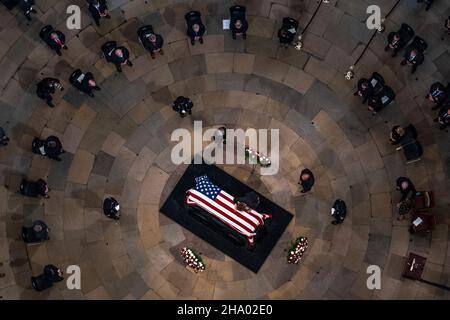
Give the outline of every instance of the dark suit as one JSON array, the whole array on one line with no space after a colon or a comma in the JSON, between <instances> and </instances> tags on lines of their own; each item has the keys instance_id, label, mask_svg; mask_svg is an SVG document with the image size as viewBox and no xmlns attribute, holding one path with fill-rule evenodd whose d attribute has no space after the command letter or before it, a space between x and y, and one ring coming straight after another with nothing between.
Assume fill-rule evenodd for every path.
<instances>
[{"instance_id":1,"label":"dark suit","mask_svg":"<svg viewBox=\"0 0 450 320\"><path fill-rule=\"evenodd\" d=\"M100 0L98 1L99 5L98 8L94 5L95 1L91 0L89 4L89 8L88 8L97 26L99 26L101 17L107 13L107 9L108 9L107 5L106 0ZM109 14L104 17L109 18Z\"/></svg>"},{"instance_id":2,"label":"dark suit","mask_svg":"<svg viewBox=\"0 0 450 320\"><path fill-rule=\"evenodd\" d=\"M236 34L242 34L242 35L245 40L246 36L246 32L248 29L248 22L244 19L245 20L241 20L241 26L238 30L235 25L236 20L230 22L230 29L232 32L233 39L236 39Z\"/></svg>"},{"instance_id":3,"label":"dark suit","mask_svg":"<svg viewBox=\"0 0 450 320\"><path fill-rule=\"evenodd\" d=\"M51 95L55 93L55 84L60 84L60 80L53 78L45 78L38 83L36 92L39 98L40 98L46 101L49 106L53 107L52 101L52 97Z\"/></svg>"},{"instance_id":4,"label":"dark suit","mask_svg":"<svg viewBox=\"0 0 450 320\"><path fill-rule=\"evenodd\" d=\"M31 7L36 4L34 0L20 0L20 6L25 16L28 20L31 20L31 16L30 14L35 10Z\"/></svg>"},{"instance_id":5,"label":"dark suit","mask_svg":"<svg viewBox=\"0 0 450 320\"><path fill-rule=\"evenodd\" d=\"M70 80L73 85L79 90L84 93L88 94L89 96L94 97L93 91L96 90L100 90L100 87L96 86L91 86L89 83L90 80L94 80L93 74L90 72L83 74L78 68L72 75Z\"/></svg>"},{"instance_id":6,"label":"dark suit","mask_svg":"<svg viewBox=\"0 0 450 320\"><path fill-rule=\"evenodd\" d=\"M424 60L424 56L423 52L419 49L417 48L411 47L406 50L404 57L404 61L403 59L402 64L403 65L407 63L411 65L412 65L412 73L415 73L416 70L419 65L423 64ZM417 55L413 58L411 54L413 50L417 50Z\"/></svg>"},{"instance_id":7,"label":"dark suit","mask_svg":"<svg viewBox=\"0 0 450 320\"><path fill-rule=\"evenodd\" d=\"M295 37L295 34L291 32L284 28L280 28L278 32L278 36L280 43L280 44L284 44L287 45L291 44Z\"/></svg>"},{"instance_id":8,"label":"dark suit","mask_svg":"<svg viewBox=\"0 0 450 320\"><path fill-rule=\"evenodd\" d=\"M44 149L47 156L51 159L59 161L62 159L58 156L60 155L65 152L64 151L62 145L62 144L59 139L55 136L49 136L46 140L44 145Z\"/></svg>"},{"instance_id":9,"label":"dark suit","mask_svg":"<svg viewBox=\"0 0 450 320\"><path fill-rule=\"evenodd\" d=\"M374 92L374 88L373 87L367 79L363 78L358 81L357 87L358 91L354 93L355 97L357 95L361 95L363 99L362 103L365 104L370 97L372 97L372 96ZM363 89L363 84L366 83L368 87L364 88Z\"/></svg>"},{"instance_id":10,"label":"dark suit","mask_svg":"<svg viewBox=\"0 0 450 320\"><path fill-rule=\"evenodd\" d=\"M397 54L406 44L406 42L401 35L397 32L391 32L388 36L388 43L385 49L386 51L392 48L391 47L392 45L393 49L393 57L397 55ZM395 34L396 35L400 35L400 38L397 40L394 39Z\"/></svg>"},{"instance_id":11,"label":"dark suit","mask_svg":"<svg viewBox=\"0 0 450 320\"><path fill-rule=\"evenodd\" d=\"M450 108L450 103L448 104L447 104L442 107L441 108L438 114L438 118L436 119L440 124L440 129L443 130L447 128L450 124L450 115L448 111Z\"/></svg>"},{"instance_id":12,"label":"dark suit","mask_svg":"<svg viewBox=\"0 0 450 320\"><path fill-rule=\"evenodd\" d=\"M164 41L161 35L157 34L153 34L156 36L156 41L154 42L150 41L149 37L150 37L151 34L147 34L142 37L142 41L143 45L149 52L153 54L156 50L161 49L164 43Z\"/></svg>"},{"instance_id":13,"label":"dark suit","mask_svg":"<svg viewBox=\"0 0 450 320\"><path fill-rule=\"evenodd\" d=\"M46 36L44 40L49 47L53 50L57 52L58 55L61 55L61 49L65 47L65 36L61 31L53 30L53 31L48 33ZM53 40L51 37L52 32L53 33L56 33L58 36L59 43L57 40Z\"/></svg>"},{"instance_id":14,"label":"dark suit","mask_svg":"<svg viewBox=\"0 0 450 320\"><path fill-rule=\"evenodd\" d=\"M117 200L115 198L111 197L104 199L103 208L103 210L104 214L110 218L115 220L119 220L120 218L120 214L118 210L116 208L119 204Z\"/></svg>"},{"instance_id":15,"label":"dark suit","mask_svg":"<svg viewBox=\"0 0 450 320\"><path fill-rule=\"evenodd\" d=\"M114 64L119 72L121 72L122 71L121 66L126 63L130 66L133 64L129 61L129 53L128 49L122 46L121 47L117 47L117 45L113 42L107 42L102 46L102 50L105 55L106 60L109 62ZM117 56L115 52L118 48L119 49L123 52L122 57Z\"/></svg>"},{"instance_id":16,"label":"dark suit","mask_svg":"<svg viewBox=\"0 0 450 320\"><path fill-rule=\"evenodd\" d=\"M196 37L200 38L201 40L206 30L204 25L203 24L199 24L199 30L200 31L196 32L192 29L192 26L189 26L187 31L187 35L190 37L191 41L195 41Z\"/></svg>"},{"instance_id":17,"label":"dark suit","mask_svg":"<svg viewBox=\"0 0 450 320\"><path fill-rule=\"evenodd\" d=\"M302 193L306 193L306 192L310 191L314 184L315 180L314 176L311 170L307 169L305 169L301 171L300 176L300 183L302 187L303 188ZM302 180L301 176L305 174L308 174L309 176L310 177L306 180Z\"/></svg>"},{"instance_id":18,"label":"dark suit","mask_svg":"<svg viewBox=\"0 0 450 320\"><path fill-rule=\"evenodd\" d=\"M404 202L404 201L413 199L416 195L417 192L414 185L411 180L405 177L399 177L396 182L396 189L400 191L402 196L399 202ZM402 186L403 181L408 183L408 184L407 188L403 189Z\"/></svg>"},{"instance_id":19,"label":"dark suit","mask_svg":"<svg viewBox=\"0 0 450 320\"><path fill-rule=\"evenodd\" d=\"M174 101L173 106L173 110L179 113L181 117L185 117L188 113L189 115L192 113L193 103L191 99L181 96L180 96Z\"/></svg>"},{"instance_id":20,"label":"dark suit","mask_svg":"<svg viewBox=\"0 0 450 320\"><path fill-rule=\"evenodd\" d=\"M437 109L441 107L444 102L445 102L449 95L447 91L448 91L446 87L441 83L440 82L436 82L431 85L427 98L431 97L434 102L437 105L432 109Z\"/></svg>"}]
</instances>

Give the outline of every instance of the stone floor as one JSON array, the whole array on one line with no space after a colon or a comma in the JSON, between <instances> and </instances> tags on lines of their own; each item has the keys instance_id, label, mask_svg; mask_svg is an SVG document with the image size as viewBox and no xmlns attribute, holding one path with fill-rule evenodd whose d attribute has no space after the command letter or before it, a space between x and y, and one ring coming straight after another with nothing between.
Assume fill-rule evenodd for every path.
<instances>
[{"instance_id":1,"label":"stone floor","mask_svg":"<svg viewBox=\"0 0 450 320\"><path fill-rule=\"evenodd\" d=\"M437 1L428 13L414 0L404 0L387 21L387 31L396 30L403 21L409 24L430 43L425 62L413 77L383 50L387 34L378 34L356 70L359 77L378 70L397 93L396 102L373 118L352 93L357 80L345 82L343 74L361 51L371 34L363 24L367 4L380 4L384 13L389 10L395 0L333 0L322 8L306 35L304 51L277 48L276 33L285 14L298 19L304 27L315 9L316 1L286 0L250 0L238 2L247 6L250 26L247 41L234 40L219 26L233 0L110 0L112 18L97 29L88 16L84 0L37 0L38 15L28 25L17 9L11 12L0 6L0 124L11 136L10 146L0 149L0 274L0 299L431 299L450 299L448 292L401 278L403 258L409 251L428 257L424 278L450 286L449 206L450 200L450 146L448 132L437 131L430 106L423 98L432 81L449 79L449 36L441 41L443 20L449 15L448 1ZM170 133L177 127L192 129L192 120L203 120L209 127L227 123L230 127L279 128L282 142L280 173L272 178L250 175L250 167L226 166L226 170L292 212L296 216L259 273L252 273L160 214L158 209L184 170L170 163ZM398 200L393 183L399 175L411 176L419 189L432 189L438 194L438 223L433 233L427 236L409 236L407 222L397 222L393 205ZM69 291L62 282L44 293L34 293L28 280L48 261L61 267L77 263L82 269L82 290ZM426 150L422 161L408 165L387 141L391 125L415 123ZM99 57L100 45L108 39L114 39L130 48L135 66L119 74ZM152 24L166 39L165 55L153 61L136 40L135 29L144 24ZM60 164L32 154L30 148L32 137L58 135L68 151ZM51 227L52 240L44 244L27 248L18 238L21 224L42 217ZM56 97L57 107L50 110L34 95L35 83L44 76L57 76L68 89ZM93 72L103 90L93 100L68 87L68 76L76 68ZM25 199L14 191L21 176L47 179L53 189L49 200ZM191 9L201 10L208 30L204 45L191 46L185 37L184 14ZM51 23L67 34L69 49L61 58L50 52L38 38L41 26ZM184 245L193 246L203 253L209 266L203 274L194 275L183 268L177 251ZM300 235L309 237L310 247L302 263L296 266L286 265L284 251L292 239ZM122 204L123 216L119 223L106 219L100 209L104 195L114 195ZM345 199L350 209L346 223L337 227L330 225L329 208L336 197ZM180 119L171 109L171 101L180 94L191 96L195 104L192 118ZM74 2L83 6L82 31L67 31L65 24L65 8ZM314 170L317 180L313 192L301 197L297 185L298 174L305 166ZM366 267L377 263L382 269L382 290L370 291L366 288Z\"/></svg>"}]
</instances>

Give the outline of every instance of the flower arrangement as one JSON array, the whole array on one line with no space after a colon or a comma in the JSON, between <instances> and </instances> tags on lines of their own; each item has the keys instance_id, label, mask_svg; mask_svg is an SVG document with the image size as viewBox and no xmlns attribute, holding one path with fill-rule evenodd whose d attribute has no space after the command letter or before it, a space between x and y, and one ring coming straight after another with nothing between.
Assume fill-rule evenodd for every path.
<instances>
[{"instance_id":1,"label":"flower arrangement","mask_svg":"<svg viewBox=\"0 0 450 320\"><path fill-rule=\"evenodd\" d=\"M250 148L246 146L245 149L245 154L246 158L247 158L254 162L256 161L256 163L262 167L268 167L271 165L271 161L269 157L263 155L255 150L251 149Z\"/></svg>"},{"instance_id":2,"label":"flower arrangement","mask_svg":"<svg viewBox=\"0 0 450 320\"><path fill-rule=\"evenodd\" d=\"M302 258L304 254L304 253L308 247L308 244L307 237L304 237L300 236L293 242L291 247L288 251L287 262L291 264L298 264Z\"/></svg>"},{"instance_id":3,"label":"flower arrangement","mask_svg":"<svg viewBox=\"0 0 450 320\"><path fill-rule=\"evenodd\" d=\"M184 260L187 266L191 268L195 273L201 272L205 270L206 266L202 259L200 255L192 249L185 247L183 248L182 248L180 252L181 256Z\"/></svg>"}]
</instances>

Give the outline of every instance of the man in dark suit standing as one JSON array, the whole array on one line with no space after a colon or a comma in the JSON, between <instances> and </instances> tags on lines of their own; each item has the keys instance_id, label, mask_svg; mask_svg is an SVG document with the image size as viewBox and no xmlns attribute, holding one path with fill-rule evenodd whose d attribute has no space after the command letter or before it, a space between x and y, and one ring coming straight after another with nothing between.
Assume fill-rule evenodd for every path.
<instances>
[{"instance_id":1,"label":"man in dark suit standing","mask_svg":"<svg viewBox=\"0 0 450 320\"><path fill-rule=\"evenodd\" d=\"M37 11L33 8L33 5L35 5L35 1L33 0L20 0L20 6L23 13L27 19L27 20L31 21L31 13L35 13L36 15Z\"/></svg>"},{"instance_id":2,"label":"man in dark suit standing","mask_svg":"<svg viewBox=\"0 0 450 320\"><path fill-rule=\"evenodd\" d=\"M411 72L413 75L416 71L418 66L424 63L424 56L423 52L419 48L411 47L406 50L404 57L404 59L401 63L401 65L405 65L407 64L412 66L412 70Z\"/></svg>"},{"instance_id":3,"label":"man in dark suit standing","mask_svg":"<svg viewBox=\"0 0 450 320\"><path fill-rule=\"evenodd\" d=\"M55 107L51 100L53 100L52 95L56 92L56 88L63 92L64 88L61 85L59 80L54 78L45 78L38 83L36 92L39 98L40 98L46 101L47 105L51 107Z\"/></svg>"},{"instance_id":4,"label":"man in dark suit standing","mask_svg":"<svg viewBox=\"0 0 450 320\"><path fill-rule=\"evenodd\" d=\"M301 185L303 189L302 189L301 193L305 193L310 191L314 184L315 180L314 176L311 170L307 169L302 170L300 176L300 178L298 184L300 184Z\"/></svg>"},{"instance_id":5,"label":"man in dark suit standing","mask_svg":"<svg viewBox=\"0 0 450 320\"><path fill-rule=\"evenodd\" d=\"M108 9L106 0L90 0L89 3L89 10L97 26L100 26L100 19L103 18L110 19L111 17L108 12Z\"/></svg>"},{"instance_id":6,"label":"man in dark suit standing","mask_svg":"<svg viewBox=\"0 0 450 320\"><path fill-rule=\"evenodd\" d=\"M61 50L62 49L67 50L68 48L66 44L65 43L65 36L62 32L57 30L54 30L45 35L44 40L51 49L55 51L60 56L62 55Z\"/></svg>"}]
</instances>

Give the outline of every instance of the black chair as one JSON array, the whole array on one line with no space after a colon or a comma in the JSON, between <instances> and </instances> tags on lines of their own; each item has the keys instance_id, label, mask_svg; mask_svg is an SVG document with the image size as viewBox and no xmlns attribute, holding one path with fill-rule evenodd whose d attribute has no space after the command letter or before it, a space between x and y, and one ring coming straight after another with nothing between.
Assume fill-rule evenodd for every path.
<instances>
[{"instance_id":1,"label":"black chair","mask_svg":"<svg viewBox=\"0 0 450 320\"><path fill-rule=\"evenodd\" d=\"M391 87L385 85L381 91L377 94L378 99L381 104L377 111L377 112L382 109L389 105L395 98L396 95L395 94Z\"/></svg>"},{"instance_id":2,"label":"black chair","mask_svg":"<svg viewBox=\"0 0 450 320\"><path fill-rule=\"evenodd\" d=\"M284 17L282 21L282 28L285 28L286 30L295 29L295 33L296 33L298 29L299 23L298 21L294 19L289 17Z\"/></svg>"},{"instance_id":3,"label":"black chair","mask_svg":"<svg viewBox=\"0 0 450 320\"><path fill-rule=\"evenodd\" d=\"M117 42L115 41L109 41L102 45L101 50L103 55L109 63L110 62L111 62L110 56L111 57L113 53L113 52L117 47Z\"/></svg>"},{"instance_id":4,"label":"black chair","mask_svg":"<svg viewBox=\"0 0 450 320\"><path fill-rule=\"evenodd\" d=\"M405 42L403 43L407 44L412 40L415 34L414 30L408 25L404 23L401 26L401 27L398 32Z\"/></svg>"},{"instance_id":5,"label":"black chair","mask_svg":"<svg viewBox=\"0 0 450 320\"><path fill-rule=\"evenodd\" d=\"M246 7L237 5L230 7L229 12L230 10L230 17L231 23L235 22L235 21L239 20L243 21L246 20Z\"/></svg>"},{"instance_id":6,"label":"black chair","mask_svg":"<svg viewBox=\"0 0 450 320\"><path fill-rule=\"evenodd\" d=\"M76 69L70 76L69 81L72 85L78 89L80 89L81 83L84 77L84 75L80 69Z\"/></svg>"},{"instance_id":7,"label":"black chair","mask_svg":"<svg viewBox=\"0 0 450 320\"><path fill-rule=\"evenodd\" d=\"M15 6L19 4L19 0L1 0L1 4L2 2L6 7L9 11L10 10L14 9Z\"/></svg>"},{"instance_id":8,"label":"black chair","mask_svg":"<svg viewBox=\"0 0 450 320\"><path fill-rule=\"evenodd\" d=\"M421 156L423 155L423 148L418 140L413 140L413 141L398 148L396 149L398 150L402 149L403 150L407 165L408 164L413 163L418 161L421 160Z\"/></svg>"},{"instance_id":9,"label":"black chair","mask_svg":"<svg viewBox=\"0 0 450 320\"><path fill-rule=\"evenodd\" d=\"M197 24L202 24L201 13L198 11L190 11L185 15L185 19L188 26L188 27L192 27L192 25Z\"/></svg>"},{"instance_id":10,"label":"black chair","mask_svg":"<svg viewBox=\"0 0 450 320\"><path fill-rule=\"evenodd\" d=\"M425 52L428 46L428 45L425 40L420 37L416 36L415 36L412 42L409 47L416 48L420 50L423 54Z\"/></svg>"},{"instance_id":11,"label":"black chair","mask_svg":"<svg viewBox=\"0 0 450 320\"><path fill-rule=\"evenodd\" d=\"M382 91L385 85L385 81L383 77L378 73L374 71L370 79L369 78L369 82L373 88L373 94L375 95Z\"/></svg>"},{"instance_id":12,"label":"black chair","mask_svg":"<svg viewBox=\"0 0 450 320\"><path fill-rule=\"evenodd\" d=\"M46 274L42 274L36 277L31 277L32 286L35 290L39 292L47 289L52 287L53 286L53 282L50 280L48 278Z\"/></svg>"},{"instance_id":13,"label":"black chair","mask_svg":"<svg viewBox=\"0 0 450 320\"><path fill-rule=\"evenodd\" d=\"M45 25L41 30L39 34L39 37L44 41L45 41L47 37L50 33L54 31L54 29L52 25Z\"/></svg>"},{"instance_id":14,"label":"black chair","mask_svg":"<svg viewBox=\"0 0 450 320\"><path fill-rule=\"evenodd\" d=\"M20 193L25 196L32 197L38 197L39 195L38 187L37 186L36 182L32 181L27 181L26 179L22 179L20 186Z\"/></svg>"},{"instance_id":15,"label":"black chair","mask_svg":"<svg viewBox=\"0 0 450 320\"><path fill-rule=\"evenodd\" d=\"M137 34L140 41L142 44L143 40L142 39L146 36L144 35L152 34L154 33L153 26L151 25L148 25L141 27L137 30Z\"/></svg>"}]
</instances>

